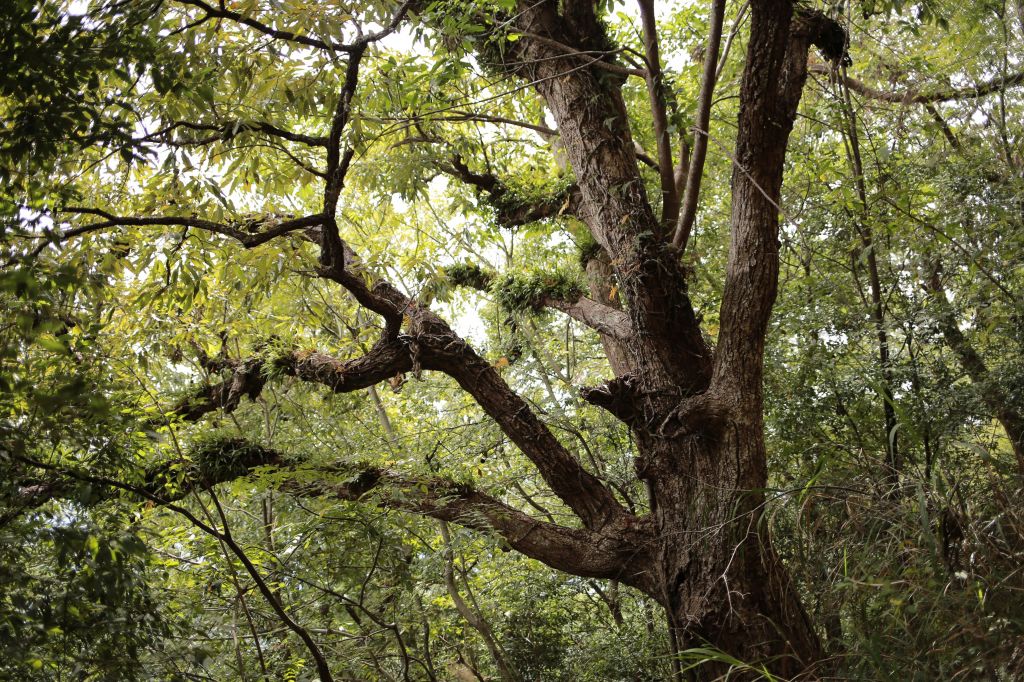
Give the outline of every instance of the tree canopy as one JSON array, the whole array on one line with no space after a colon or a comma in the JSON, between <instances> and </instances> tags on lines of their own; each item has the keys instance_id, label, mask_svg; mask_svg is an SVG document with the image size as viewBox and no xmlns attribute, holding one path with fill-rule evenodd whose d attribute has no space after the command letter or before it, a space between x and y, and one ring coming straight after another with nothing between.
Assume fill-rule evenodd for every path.
<instances>
[{"instance_id":1,"label":"tree canopy","mask_svg":"<svg viewBox=\"0 0 1024 682\"><path fill-rule=\"evenodd\" d=\"M4 0L0 9L0 519L0 678L23 680L410 680L1017 679L1024 671L1024 292L1024 5L1019 0L621 1L600 0Z\"/></svg>"}]
</instances>

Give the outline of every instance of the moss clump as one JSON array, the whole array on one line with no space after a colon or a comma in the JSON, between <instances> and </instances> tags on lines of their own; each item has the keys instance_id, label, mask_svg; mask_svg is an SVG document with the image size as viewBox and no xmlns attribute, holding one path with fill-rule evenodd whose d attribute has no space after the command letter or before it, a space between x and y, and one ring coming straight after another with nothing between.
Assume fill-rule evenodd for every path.
<instances>
[{"instance_id":1,"label":"moss clump","mask_svg":"<svg viewBox=\"0 0 1024 682\"><path fill-rule=\"evenodd\" d=\"M468 287L479 290L487 290L490 286L494 279L494 274L482 268L477 264L468 262L456 263L445 267L444 272L449 282L454 286L459 286Z\"/></svg>"},{"instance_id":2,"label":"moss clump","mask_svg":"<svg viewBox=\"0 0 1024 682\"><path fill-rule=\"evenodd\" d=\"M247 475L255 467L275 463L279 458L276 452L240 438L223 438L205 442L198 447L193 456L198 481L205 486Z\"/></svg>"},{"instance_id":3,"label":"moss clump","mask_svg":"<svg viewBox=\"0 0 1024 682\"><path fill-rule=\"evenodd\" d=\"M499 276L473 263L465 262L445 266L444 271L445 277L452 286L473 288L477 290L490 291L499 305L504 309L510 312L536 311L544 307L546 299L556 299L574 301L584 294L577 276L573 273L558 270L544 273L531 273L523 275L509 274Z\"/></svg>"},{"instance_id":4,"label":"moss clump","mask_svg":"<svg viewBox=\"0 0 1024 682\"><path fill-rule=\"evenodd\" d=\"M512 312L536 311L543 307L545 300L550 298L573 301L583 295L583 289L575 275L560 270L550 273L535 273L522 276L506 275L495 281L491 288L497 302L504 308Z\"/></svg>"}]
</instances>

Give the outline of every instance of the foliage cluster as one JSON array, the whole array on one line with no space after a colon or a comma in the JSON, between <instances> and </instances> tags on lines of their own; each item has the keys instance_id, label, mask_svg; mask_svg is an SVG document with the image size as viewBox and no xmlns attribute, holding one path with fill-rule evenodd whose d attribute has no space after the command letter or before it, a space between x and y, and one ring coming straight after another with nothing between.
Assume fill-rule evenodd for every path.
<instances>
[{"instance_id":1,"label":"foliage cluster","mask_svg":"<svg viewBox=\"0 0 1024 682\"><path fill-rule=\"evenodd\" d=\"M613 581L569 577L512 551L493 534L454 528L447 541L436 522L407 509L432 492L416 478L444 477L474 486L543 521L563 523L570 515L499 428L449 378L400 374L374 388L340 394L272 371L260 396L193 422L174 411L181 400L234 375L209 360L267 355L265 346L311 349L351 362L375 348L383 328L336 287L315 278L317 251L302 232L246 251L217 235L176 225L127 225L56 243L60 234L93 222L64 210L74 204L214 221L304 215L321 201L318 152L299 142L262 135L261 123L320 135L344 70L337 54L280 45L232 21L199 21L187 2L92 2L83 17L56 0L9 0L0 7L0 60L15 65L0 76L0 196L4 218L0 248L0 504L0 677L15 679L314 679L314 663L224 537L235 540L284 611L316 639L339 680L497 679L503 666L523 680L669 680L671 651L662 607ZM815 71L791 145L784 192L779 296L768 339L765 420L771 460L766 519L842 679L1018 679L1024 672L1024 522L1018 505L1024 479L1003 421L1024 412L1024 101L1019 88L921 103L879 100L842 87L834 75ZM540 313L549 298L572 302L584 292L576 219L564 214L512 229L499 224L484 195L437 174L457 155L509 181L517 203L572 184L536 96L474 60L482 14L504 16L512 3L431 3L396 40L370 48L348 133L355 154L337 220L367 277L382 274L421 301L441 280L467 289L434 304L499 368L575 456L637 514L647 512L647 493L633 474L636 446L624 424L580 399L579 388L609 378L599 337L577 321ZM1024 16L1019 3L883 2L842 3L857 78L882 90L934 93L1009 76L1024 57ZM685 258L693 297L713 338L728 244L730 150L712 145L696 230ZM380 26L398 4L277 1L224 3L324 40L351 41L356 21ZM704 3L670 9L661 20L667 80L683 104L670 120L688 122L701 77L691 54L708 32ZM101 483L106 479L143 487L154 470L224 482L178 501L196 518L223 531L212 537L174 511ZM730 3L728 19L740 27L721 74L709 139L731 140L744 42L742 3ZM355 466L402 472L411 482L394 497L407 511L385 510L379 490L359 502L304 491L345 487ZM603 3L609 38L642 52L638 20L620 4ZM288 466L237 471L240 440L288 454ZM633 78L623 88L629 111L646 111L647 85ZM655 148L650 117L639 113L631 124L640 147ZM684 663L720 655L693 643ZM645 166L648 195L660 197L658 173ZM518 36L505 33L490 49L513 49ZM94 476L92 484L36 465ZM155 135L183 119L197 126Z\"/></svg>"}]
</instances>

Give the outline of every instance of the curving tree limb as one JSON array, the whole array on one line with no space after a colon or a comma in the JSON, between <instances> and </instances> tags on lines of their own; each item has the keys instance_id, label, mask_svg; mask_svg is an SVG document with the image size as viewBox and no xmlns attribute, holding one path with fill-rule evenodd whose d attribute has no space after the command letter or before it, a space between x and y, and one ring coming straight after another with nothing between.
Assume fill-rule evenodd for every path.
<instances>
[{"instance_id":1,"label":"curving tree limb","mask_svg":"<svg viewBox=\"0 0 1024 682\"><path fill-rule=\"evenodd\" d=\"M974 85L960 88L947 88L930 91L923 91L911 86L902 91L883 90L871 86L851 76L841 76L842 80L849 89L869 99L897 104L931 104L980 98L1024 84L1024 70L1014 73L980 82ZM834 73L833 68L823 65L810 66L811 73L832 77Z\"/></svg>"},{"instance_id":2,"label":"curving tree limb","mask_svg":"<svg viewBox=\"0 0 1024 682\"><path fill-rule=\"evenodd\" d=\"M642 589L647 586L646 549L635 541L644 524L638 523L597 532L540 521L469 485L442 478L412 477L375 466L350 464L315 468L296 466L294 457L237 439L209 444L195 455L195 463L183 471L177 461L156 466L142 474L141 483L133 484L19 456L21 463L47 472L53 477L46 481L28 481L21 487L25 508L73 495L78 482L97 484L108 490L94 501L113 498L118 490L182 513L186 511L175 503L193 494L253 474L255 470L313 472L318 475L283 480L277 487L291 495L377 504L384 508L406 511L460 524L474 530L497 533L510 547L553 568L584 577L617 579Z\"/></svg>"}]
</instances>

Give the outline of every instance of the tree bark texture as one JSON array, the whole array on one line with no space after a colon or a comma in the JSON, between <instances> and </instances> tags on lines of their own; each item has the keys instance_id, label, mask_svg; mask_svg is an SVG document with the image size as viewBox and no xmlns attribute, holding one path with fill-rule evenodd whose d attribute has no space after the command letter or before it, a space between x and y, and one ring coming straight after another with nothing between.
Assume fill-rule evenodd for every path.
<instances>
[{"instance_id":1,"label":"tree bark texture","mask_svg":"<svg viewBox=\"0 0 1024 682\"><path fill-rule=\"evenodd\" d=\"M795 11L791 2L753 2L751 33L741 92L741 106L732 189L732 232L718 346L713 354L701 335L678 256L651 209L641 181L617 80L578 57L559 57L543 42L522 41L518 56L554 116L581 193L579 214L607 255L634 328L628 339L603 339L617 379L584 395L623 419L633 430L638 445L637 472L650 489L654 539L644 588L666 608L684 648L714 646L743 661L764 663L775 673L791 678L808 672L823 656L820 643L761 520L767 477L761 391L765 333L777 289L779 204L785 151L805 79L808 48L834 28L822 15ZM582 51L599 49L602 37L589 3L565 3L560 15L552 3L521 4L518 22L525 35L540 35ZM710 679L725 672L728 666L705 665L699 674Z\"/></svg>"}]
</instances>

